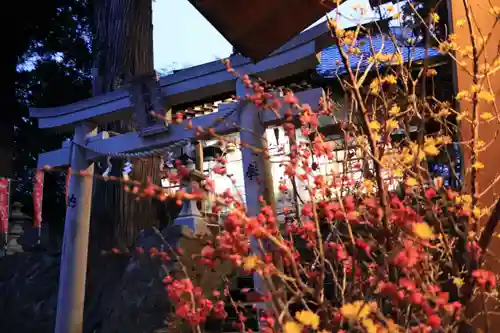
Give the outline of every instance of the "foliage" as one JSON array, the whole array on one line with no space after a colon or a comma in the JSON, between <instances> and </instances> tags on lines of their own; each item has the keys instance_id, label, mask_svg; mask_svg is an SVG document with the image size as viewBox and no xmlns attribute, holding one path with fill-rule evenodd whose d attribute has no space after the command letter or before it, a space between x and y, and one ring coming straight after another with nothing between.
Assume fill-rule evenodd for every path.
<instances>
[{"instance_id":1,"label":"foliage","mask_svg":"<svg viewBox=\"0 0 500 333\"><path fill-rule=\"evenodd\" d=\"M286 177L279 189L292 192L292 184L298 182L309 194L300 208L290 206L287 223L280 223L271 205L262 199L261 213L256 216L247 216L245 206L231 188L217 197L213 206L214 213L230 205L232 209L225 219L223 229L214 242L209 242L195 259L211 268L218 262L231 262L239 273L260 275L256 288L262 292L259 301L268 304L259 316L263 331L292 333L307 332L456 332L477 313L490 314L498 304L498 288L495 274L482 266L487 246L479 222L483 219L496 225L496 213L481 200L484 193L478 191L478 173L486 168L479 157L487 143L482 141L480 128L499 119L490 79L500 67L499 54L484 58L487 37L469 31L469 45L459 45L456 36L450 34L437 43L439 50L453 62L471 61L475 70L470 73L473 83L469 90L459 92L455 99L472 102L468 112L458 112L451 100L440 100L435 97L432 83L440 71L427 59L422 63L404 62L401 49L393 54L374 53L369 55L369 67L363 74L348 66L350 57L359 55L358 40L361 35L371 36L371 32L360 27L346 32L338 27L335 20L329 20L332 34L341 52L347 75L339 78L350 106L347 122L328 97L320 100L320 111L300 103L291 91L286 91L283 98L267 90L261 83L234 71L226 60L228 71L239 77L254 94L244 97L259 107L260 112L273 112L279 116L282 107L287 107L282 125L292 143L289 159L283 162ZM193 331L200 332L209 317L227 318L227 305L240 314L234 327L243 332L247 331L246 318L237 302L230 298L228 286L207 296L196 283L196 279L180 271L174 272L164 279L171 301L175 304L175 316L191 326ZM448 148L454 142L471 151L471 162L465 173L466 187L458 174L454 176L459 186L453 189L442 177L429 173L428 162L438 157L450 164L455 161ZM330 164L339 149L355 151L363 157L361 163L368 171L361 180L334 170L328 175L321 174L310 156ZM319 115L330 117L339 125L343 143L340 147L326 140L317 124ZM175 193L176 199L203 200L213 192L213 182L207 181L191 193L181 192ZM433 11L428 16L416 15L435 40L434 28L441 18ZM150 184L144 188L137 182L134 191L142 196L165 196L165 192ZM456 132L460 126L470 127L473 134L469 141L457 142ZM170 176L171 182L178 181L190 172L180 162ZM464 1L466 15L459 23L471 27L475 24L468 1ZM228 140L211 129L197 128L197 132L217 137L225 145ZM499 20L500 8L490 8L493 30ZM222 155L213 171L224 175L227 171ZM399 180L401 190L394 192L387 187L391 180ZM291 110L299 112L300 127L296 130ZM472 308L478 299L481 307ZM247 148L249 143L235 142ZM256 153L267 154L255 148Z\"/></svg>"},{"instance_id":2,"label":"foliage","mask_svg":"<svg viewBox=\"0 0 500 333\"><path fill-rule=\"evenodd\" d=\"M35 3L22 11L25 17L17 22L20 32L16 37L17 47L10 50L16 52L17 66L15 85L17 100L15 106L11 111L15 126L14 141L14 190L12 200L22 202L29 213L32 205L31 192L33 175L39 153L59 148L65 137L63 135L39 129L36 123L28 118L28 107L47 107L64 105L89 97L91 89L90 72L92 61L89 42L91 37L89 18L92 10L86 1L54 1L49 4ZM64 176L48 173L45 180L44 220L56 225L62 222L64 211Z\"/></svg>"}]
</instances>

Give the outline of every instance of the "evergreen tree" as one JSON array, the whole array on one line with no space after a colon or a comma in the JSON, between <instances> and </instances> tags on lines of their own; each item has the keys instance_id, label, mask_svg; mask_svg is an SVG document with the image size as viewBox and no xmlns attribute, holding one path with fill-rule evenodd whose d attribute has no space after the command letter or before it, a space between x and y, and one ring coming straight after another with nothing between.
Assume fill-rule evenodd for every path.
<instances>
[{"instance_id":1,"label":"evergreen tree","mask_svg":"<svg viewBox=\"0 0 500 333\"><path fill-rule=\"evenodd\" d=\"M29 213L32 206L32 178L37 165L38 155L42 152L60 148L65 134L39 129L36 121L29 118L28 107L47 107L65 105L89 97L91 90L90 70L92 62L90 46L90 18L91 8L85 0L61 0L48 3L21 1L19 5L23 5L23 19L16 20L16 47L6 49L11 60L8 69L12 76L7 85L7 90L14 93L8 101L13 107L7 108L1 114L7 122L2 122L2 126L12 125L13 134L9 134L7 129L0 131L4 139L1 143L5 148L0 150L5 158L1 158L2 170L11 170L10 175L14 180L12 201L21 201ZM43 218L58 231L62 231L62 222L64 215L64 174L60 173L46 174L44 195Z\"/></svg>"},{"instance_id":2,"label":"evergreen tree","mask_svg":"<svg viewBox=\"0 0 500 333\"><path fill-rule=\"evenodd\" d=\"M153 51L152 0L97 0L95 8L95 52L98 74L96 78L94 94L102 94L116 89L138 76L154 73ZM134 196L123 191L123 187L118 184L100 182L96 184L95 197L93 203L93 217L91 243L101 248L109 248L114 246L125 247L132 245L140 230L157 224L158 218L156 208L151 200L136 201ZM149 179L156 184L160 184L159 166L160 162L156 157L144 160L134 160L131 178L139 180ZM133 119L110 123L107 129L115 132L122 133L133 130ZM123 167L123 160L112 160L114 172L120 173Z\"/></svg>"}]
</instances>

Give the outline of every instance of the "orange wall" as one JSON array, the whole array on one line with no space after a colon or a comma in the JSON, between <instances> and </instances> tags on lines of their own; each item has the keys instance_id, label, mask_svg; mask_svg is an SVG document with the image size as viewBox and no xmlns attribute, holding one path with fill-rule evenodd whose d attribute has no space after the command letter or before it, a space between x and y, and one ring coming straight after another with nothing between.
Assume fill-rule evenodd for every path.
<instances>
[{"instance_id":1,"label":"orange wall","mask_svg":"<svg viewBox=\"0 0 500 333\"><path fill-rule=\"evenodd\" d=\"M482 122L479 128L480 138L489 145L487 149L479 154L479 159L486 167L479 172L479 189L480 193L486 190L500 173L500 139L496 132L500 130L499 117L497 119L486 124ZM492 30L494 18L487 10L492 6L500 6L500 0L467 0L472 10L474 20L477 25L475 33L479 32L485 36L491 33L490 41L487 45L481 57L481 61L491 63L499 52L500 28L500 23ZM451 7L450 16L450 22L453 26L453 31L457 37L457 43L463 47L471 45L470 34L467 25L461 27L457 24L457 20L466 19L464 0L448 0ZM456 66L455 91L470 90L472 83L472 76L463 69ZM481 206L492 205L497 201L500 195L500 181L488 190L480 200ZM490 81L493 87L493 92L496 96L496 103L500 108L500 71L490 76ZM463 121L460 128L463 141L471 140L472 135L470 123ZM500 257L500 239L494 237L490 246L490 251ZM500 261L487 258L486 266L500 274ZM466 170L471 167L471 149L464 148L464 166ZM490 104L480 103L480 112L490 112L495 115L494 107ZM460 109L470 114L472 109L471 103L461 101ZM490 319L490 328L500 325L500 318L493 315ZM478 318L472 325L479 327L484 323L484 318ZM472 73L472 62L468 61L465 67ZM482 305L478 304L478 308L473 307L479 311ZM495 232L500 232L499 227Z\"/></svg>"}]
</instances>

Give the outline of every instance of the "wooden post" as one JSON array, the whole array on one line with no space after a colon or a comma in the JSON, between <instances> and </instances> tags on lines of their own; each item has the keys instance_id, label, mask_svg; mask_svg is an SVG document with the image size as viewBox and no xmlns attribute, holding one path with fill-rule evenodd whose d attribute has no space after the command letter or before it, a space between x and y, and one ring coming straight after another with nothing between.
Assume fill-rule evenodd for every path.
<instances>
[{"instance_id":1,"label":"wooden post","mask_svg":"<svg viewBox=\"0 0 500 333\"><path fill-rule=\"evenodd\" d=\"M76 173L83 172L88 174L84 176L73 174L70 180L64 234L59 284L55 333L81 333L83 329L83 318L89 234L89 226L93 180L94 164L88 162L84 146L89 135L95 135L97 131L95 126L89 122L85 122L78 125L75 130L74 140L71 161L71 170Z\"/></svg>"}]
</instances>

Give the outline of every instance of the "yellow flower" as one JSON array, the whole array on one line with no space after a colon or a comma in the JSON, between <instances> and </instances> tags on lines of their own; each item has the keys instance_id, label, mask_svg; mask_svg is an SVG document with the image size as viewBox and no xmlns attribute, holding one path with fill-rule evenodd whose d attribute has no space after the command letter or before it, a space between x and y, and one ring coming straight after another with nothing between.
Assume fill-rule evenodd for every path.
<instances>
[{"instance_id":1,"label":"yellow flower","mask_svg":"<svg viewBox=\"0 0 500 333\"><path fill-rule=\"evenodd\" d=\"M370 90L371 94L377 95L379 93L380 87L380 83L379 79L375 78L370 84Z\"/></svg>"},{"instance_id":2,"label":"yellow flower","mask_svg":"<svg viewBox=\"0 0 500 333\"><path fill-rule=\"evenodd\" d=\"M490 103L494 102L495 98L494 94L490 93L492 92L484 91L485 90L481 91L477 94L478 98L485 101Z\"/></svg>"},{"instance_id":3,"label":"yellow flower","mask_svg":"<svg viewBox=\"0 0 500 333\"><path fill-rule=\"evenodd\" d=\"M379 122L375 120L373 121L372 121L368 124L369 128L375 131L376 131L380 130L381 126Z\"/></svg>"},{"instance_id":4,"label":"yellow flower","mask_svg":"<svg viewBox=\"0 0 500 333\"><path fill-rule=\"evenodd\" d=\"M349 48L348 52L353 55L356 55L361 54L361 50L359 48L355 47L350 47L352 48Z\"/></svg>"},{"instance_id":5,"label":"yellow flower","mask_svg":"<svg viewBox=\"0 0 500 333\"><path fill-rule=\"evenodd\" d=\"M367 333L376 333L378 332L378 328L373 321L374 320L368 319L363 319L362 322L362 324L366 330Z\"/></svg>"},{"instance_id":6,"label":"yellow flower","mask_svg":"<svg viewBox=\"0 0 500 333\"><path fill-rule=\"evenodd\" d=\"M481 209L480 211L479 207L475 206L472 212L473 212L474 217L479 218L481 215Z\"/></svg>"},{"instance_id":7,"label":"yellow flower","mask_svg":"<svg viewBox=\"0 0 500 333\"><path fill-rule=\"evenodd\" d=\"M394 116L400 113L400 109L398 105L393 105L389 111L389 114L392 116Z\"/></svg>"},{"instance_id":8,"label":"yellow flower","mask_svg":"<svg viewBox=\"0 0 500 333\"><path fill-rule=\"evenodd\" d=\"M463 279L457 277L453 279L453 283L457 288L461 288L465 283Z\"/></svg>"},{"instance_id":9,"label":"yellow flower","mask_svg":"<svg viewBox=\"0 0 500 333\"><path fill-rule=\"evenodd\" d=\"M372 181L367 179L368 180L364 180L364 184L366 189L368 192L372 192L373 190L373 183Z\"/></svg>"},{"instance_id":10,"label":"yellow flower","mask_svg":"<svg viewBox=\"0 0 500 333\"><path fill-rule=\"evenodd\" d=\"M406 184L409 186L415 186L419 183L418 182L415 178L411 177L407 179Z\"/></svg>"},{"instance_id":11,"label":"yellow flower","mask_svg":"<svg viewBox=\"0 0 500 333\"><path fill-rule=\"evenodd\" d=\"M386 326L379 325L377 326L378 330L375 332L380 333L398 333L402 332L399 326L395 324L393 320L392 319L388 319L386 323Z\"/></svg>"},{"instance_id":12,"label":"yellow flower","mask_svg":"<svg viewBox=\"0 0 500 333\"><path fill-rule=\"evenodd\" d=\"M289 321L285 323L284 328L284 333L301 333L302 329L302 326L299 324L293 321Z\"/></svg>"},{"instance_id":13,"label":"yellow flower","mask_svg":"<svg viewBox=\"0 0 500 333\"><path fill-rule=\"evenodd\" d=\"M482 113L480 116L480 118L486 121L490 120L494 117L493 116L490 112L484 112L486 113Z\"/></svg>"},{"instance_id":14,"label":"yellow flower","mask_svg":"<svg viewBox=\"0 0 500 333\"><path fill-rule=\"evenodd\" d=\"M399 125L398 121L394 120L388 120L386 123L387 130L390 132L391 131L398 128L399 126Z\"/></svg>"},{"instance_id":15,"label":"yellow flower","mask_svg":"<svg viewBox=\"0 0 500 333\"><path fill-rule=\"evenodd\" d=\"M402 54L400 53L396 53L391 60L391 63L394 65L400 65L404 63L404 59Z\"/></svg>"},{"instance_id":16,"label":"yellow flower","mask_svg":"<svg viewBox=\"0 0 500 333\"><path fill-rule=\"evenodd\" d=\"M396 177L401 177L403 176L403 172L402 168L397 168L393 170L393 175Z\"/></svg>"},{"instance_id":17,"label":"yellow flower","mask_svg":"<svg viewBox=\"0 0 500 333\"><path fill-rule=\"evenodd\" d=\"M436 13L432 13L431 15L431 19L433 23L438 23L440 19L439 15Z\"/></svg>"},{"instance_id":18,"label":"yellow flower","mask_svg":"<svg viewBox=\"0 0 500 333\"><path fill-rule=\"evenodd\" d=\"M458 196L455 199L455 203L458 204L462 204L460 203L467 204L468 204L472 202L472 196L467 194L466 195Z\"/></svg>"},{"instance_id":19,"label":"yellow flower","mask_svg":"<svg viewBox=\"0 0 500 333\"><path fill-rule=\"evenodd\" d=\"M372 302L373 303L368 303L364 301L359 300L354 302L343 305L340 310L341 314L346 318L350 320L360 320L365 319L373 312L376 305Z\"/></svg>"},{"instance_id":20,"label":"yellow flower","mask_svg":"<svg viewBox=\"0 0 500 333\"><path fill-rule=\"evenodd\" d=\"M452 140L450 136L445 135L443 136L437 136L435 139L437 144L448 144L452 143Z\"/></svg>"},{"instance_id":21,"label":"yellow flower","mask_svg":"<svg viewBox=\"0 0 500 333\"><path fill-rule=\"evenodd\" d=\"M461 27L465 25L466 24L466 20L464 19L460 19L456 21L456 25L459 27Z\"/></svg>"},{"instance_id":22,"label":"yellow flower","mask_svg":"<svg viewBox=\"0 0 500 333\"><path fill-rule=\"evenodd\" d=\"M424 147L423 149L426 155L431 156L435 156L439 155L439 150L435 145L435 141L431 138L427 139L426 137Z\"/></svg>"},{"instance_id":23,"label":"yellow flower","mask_svg":"<svg viewBox=\"0 0 500 333\"><path fill-rule=\"evenodd\" d=\"M397 80L395 76L391 74L389 75L388 75L382 80L390 84L396 84L397 82Z\"/></svg>"},{"instance_id":24,"label":"yellow flower","mask_svg":"<svg viewBox=\"0 0 500 333\"><path fill-rule=\"evenodd\" d=\"M297 313L296 314L296 319L303 325L312 327L313 329L317 329L319 325L319 316L315 313L309 310L304 310Z\"/></svg>"},{"instance_id":25,"label":"yellow flower","mask_svg":"<svg viewBox=\"0 0 500 333\"><path fill-rule=\"evenodd\" d=\"M259 261L258 257L256 256L250 256L243 259L243 266L244 270L249 271L255 268L255 267Z\"/></svg>"},{"instance_id":26,"label":"yellow flower","mask_svg":"<svg viewBox=\"0 0 500 333\"><path fill-rule=\"evenodd\" d=\"M470 90L472 91L470 92L476 93L480 91L481 89L480 85L472 85Z\"/></svg>"},{"instance_id":27,"label":"yellow flower","mask_svg":"<svg viewBox=\"0 0 500 333\"><path fill-rule=\"evenodd\" d=\"M444 41L439 44L439 51L443 54L447 54L448 52L453 50L456 49L457 45L453 42Z\"/></svg>"},{"instance_id":28,"label":"yellow flower","mask_svg":"<svg viewBox=\"0 0 500 333\"><path fill-rule=\"evenodd\" d=\"M471 96L470 95L469 91L460 91L456 96L457 101L458 100L467 99Z\"/></svg>"},{"instance_id":29,"label":"yellow flower","mask_svg":"<svg viewBox=\"0 0 500 333\"><path fill-rule=\"evenodd\" d=\"M484 164L478 161L476 162L472 165L472 168L478 169L482 169L484 168Z\"/></svg>"},{"instance_id":30,"label":"yellow flower","mask_svg":"<svg viewBox=\"0 0 500 333\"><path fill-rule=\"evenodd\" d=\"M415 235L424 240L431 240L435 238L435 236L432 230L428 224L424 222L420 222L422 223L415 223L413 226L413 231Z\"/></svg>"}]
</instances>

